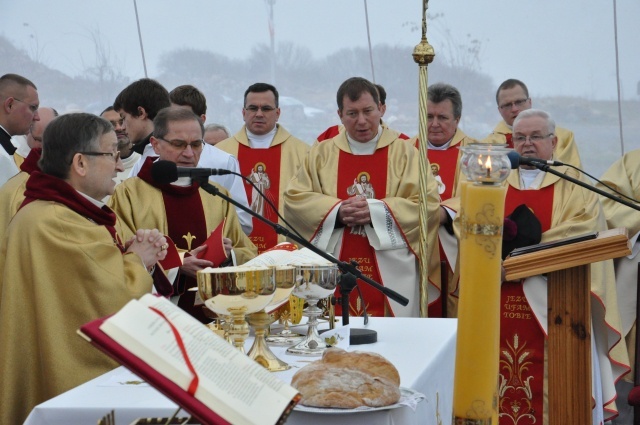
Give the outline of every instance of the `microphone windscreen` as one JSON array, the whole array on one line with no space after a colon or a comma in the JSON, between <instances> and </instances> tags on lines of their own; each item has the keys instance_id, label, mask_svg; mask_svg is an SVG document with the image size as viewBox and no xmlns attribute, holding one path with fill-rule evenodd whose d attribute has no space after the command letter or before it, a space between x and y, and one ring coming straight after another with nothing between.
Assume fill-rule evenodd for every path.
<instances>
[{"instance_id":1,"label":"microphone windscreen","mask_svg":"<svg viewBox=\"0 0 640 425\"><path fill-rule=\"evenodd\" d=\"M511 169L516 169L519 167L520 163L520 155L515 151L509 151L507 154L509 160L511 164Z\"/></svg>"},{"instance_id":2,"label":"microphone windscreen","mask_svg":"<svg viewBox=\"0 0 640 425\"><path fill-rule=\"evenodd\" d=\"M158 160L152 164L151 169L151 174L154 181L160 184L168 184L174 182L178 179L178 174L177 165L170 161L162 160Z\"/></svg>"}]
</instances>

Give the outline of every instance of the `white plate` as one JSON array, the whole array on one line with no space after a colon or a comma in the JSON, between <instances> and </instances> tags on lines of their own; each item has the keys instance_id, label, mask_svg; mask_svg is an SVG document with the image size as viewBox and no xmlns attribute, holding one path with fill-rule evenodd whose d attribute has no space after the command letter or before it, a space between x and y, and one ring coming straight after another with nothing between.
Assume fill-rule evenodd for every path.
<instances>
[{"instance_id":1,"label":"white plate","mask_svg":"<svg viewBox=\"0 0 640 425\"><path fill-rule=\"evenodd\" d=\"M346 414L355 413L376 411L394 409L404 406L412 407L415 411L415 405L426 399L425 395L409 388L400 387L401 396L399 401L396 403L391 405L379 407L370 407L364 406L351 409L312 407L299 404L294 408L295 411L324 414Z\"/></svg>"}]
</instances>

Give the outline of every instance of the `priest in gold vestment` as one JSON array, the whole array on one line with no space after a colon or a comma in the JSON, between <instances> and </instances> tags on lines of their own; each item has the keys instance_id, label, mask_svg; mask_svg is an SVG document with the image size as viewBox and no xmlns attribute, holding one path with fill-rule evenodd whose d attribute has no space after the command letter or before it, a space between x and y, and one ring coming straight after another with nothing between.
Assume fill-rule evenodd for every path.
<instances>
[{"instance_id":1,"label":"priest in gold vestment","mask_svg":"<svg viewBox=\"0 0 640 425\"><path fill-rule=\"evenodd\" d=\"M640 250L640 244L638 240L640 233L640 212L601 195L600 199L609 228L627 228L632 246L632 251L630 255L615 260L616 286L623 333L626 339L630 359L633 365L637 353L635 349L636 343L636 305L638 293L637 283L638 275L638 254ZM621 194L632 199L640 199L640 150L633 150L623 155L620 159L613 163L600 179L602 183L598 183L597 187L617 197ZM634 373L630 373L625 379L633 383ZM620 383L620 388L631 384ZM612 189L618 192L613 194ZM628 198L624 200L631 202Z\"/></svg>"},{"instance_id":2,"label":"priest in gold vestment","mask_svg":"<svg viewBox=\"0 0 640 425\"><path fill-rule=\"evenodd\" d=\"M362 314L365 305L370 315L419 317L418 265L417 261L419 229L418 212L418 151L400 137L398 133L380 125L380 108L377 90L373 84L362 78L350 78L342 84L337 94L338 112L346 131L314 146L285 193L285 218L298 231L320 249L333 254L344 261L354 260L359 263L363 274L389 287L409 299L409 304L405 307L385 297L364 282L357 283L363 293L364 307L356 299L354 290L350 302L351 314ZM437 230L439 222L439 199L435 180L429 179L429 197L428 201L430 230L429 245L436 254L431 274L439 275L437 249ZM369 195L351 195L354 182L367 182ZM436 287L430 284L430 300L435 299Z\"/></svg>"},{"instance_id":3,"label":"priest in gold vestment","mask_svg":"<svg viewBox=\"0 0 640 425\"><path fill-rule=\"evenodd\" d=\"M116 187L115 192L109 201L111 206L129 231L140 227L151 226L170 236L178 249L187 253L176 275L170 275L175 287L174 296L181 296L177 304L203 322L209 322L202 305L195 305L195 292L186 290L197 285L195 278L197 271L207 267L218 267L227 263L242 264L255 256L258 251L243 232L234 206L221 198L208 193L188 177L183 177L171 184L155 182L151 169L156 160L170 161L181 167L196 167L204 145L203 137L204 131L202 123L191 110L178 107L162 109L154 119L154 131L151 137L151 144L159 158L148 157L137 176L127 179ZM204 259L197 258L197 254L205 249L204 243L212 232L223 223L224 245L228 259L224 263L216 264ZM228 196L228 191L216 184L219 191Z\"/></svg>"},{"instance_id":4,"label":"priest in gold vestment","mask_svg":"<svg viewBox=\"0 0 640 425\"><path fill-rule=\"evenodd\" d=\"M235 135L217 144L216 147L236 157L240 165L241 175L252 179L259 173L268 176L269 188L262 186L260 189L282 215L283 209L283 194L289 182L297 171L309 149L306 143L290 134L283 126L277 123L281 112L279 105L279 93L273 85L264 83L255 83L246 89L244 96L244 105L242 113L245 124ZM284 236L276 234L273 229L261 221L254 218L252 232L250 238L260 253L284 241ZM275 222L279 221L275 212L253 188L250 184L245 183L247 197L251 202L251 210L258 211L264 217Z\"/></svg>"},{"instance_id":5,"label":"priest in gold vestment","mask_svg":"<svg viewBox=\"0 0 640 425\"><path fill-rule=\"evenodd\" d=\"M532 108L532 100L529 96L529 92L527 87L522 81L515 79L509 79L501 83L496 93L496 100L498 107L498 111L503 119L497 124L492 133L482 140L483 143L504 144L511 148L514 147L512 139L513 125L515 119L521 111ZM574 166L580 168L582 167L577 144L574 139L574 135L572 131L560 127L556 127L556 135L558 139L557 145L554 152L554 159Z\"/></svg>"},{"instance_id":6,"label":"priest in gold vestment","mask_svg":"<svg viewBox=\"0 0 640 425\"><path fill-rule=\"evenodd\" d=\"M46 129L41 165L42 171L33 171L26 185L25 201L7 229L0 248L0 372L3 381L0 396L0 422L4 424L21 424L34 406L114 368L119 365L79 337L75 331L87 322L116 312L129 301L151 291L154 284L160 293L170 294L171 287L162 273L150 274L148 268L155 268L156 261L164 259L166 238L156 230L138 230L135 239L122 243L116 232L116 215L99 200L114 191L113 177L123 168L117 152L117 140L110 122L89 114L68 114L55 119Z\"/></svg>"}]
</instances>

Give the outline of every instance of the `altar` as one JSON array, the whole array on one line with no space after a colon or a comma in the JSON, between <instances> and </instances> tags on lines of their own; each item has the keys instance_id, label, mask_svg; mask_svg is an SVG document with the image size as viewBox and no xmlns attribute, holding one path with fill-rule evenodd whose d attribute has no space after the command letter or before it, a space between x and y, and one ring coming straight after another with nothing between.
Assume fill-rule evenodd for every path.
<instances>
[{"instance_id":1,"label":"altar","mask_svg":"<svg viewBox=\"0 0 640 425\"><path fill-rule=\"evenodd\" d=\"M293 411L286 424L324 424L331 422L342 425L357 424L368 425L417 424L449 425L451 421L457 320L453 319L371 318L366 327L378 331L378 343L366 345L351 346L349 351L370 351L380 353L395 365L401 377L401 386L423 393L427 399L418 404L414 412L409 406L368 412L316 413ZM72 423L95 423L113 409L115 413L116 425L130 425L136 418L161 417L171 417L177 408L175 404L152 387L141 381L124 367L120 367L41 404L35 407L26 420L25 425L66 425ZM286 347L270 347L278 357L292 366L290 370L276 373L284 382L289 382L296 371L318 357L289 356L285 353ZM352 317L350 326L364 328L362 318ZM178 416L183 417L189 416L182 410ZM249 338L246 348L247 352L252 342ZM320 328L326 328L327 324L323 323ZM95 349L88 344L86 349Z\"/></svg>"}]
</instances>

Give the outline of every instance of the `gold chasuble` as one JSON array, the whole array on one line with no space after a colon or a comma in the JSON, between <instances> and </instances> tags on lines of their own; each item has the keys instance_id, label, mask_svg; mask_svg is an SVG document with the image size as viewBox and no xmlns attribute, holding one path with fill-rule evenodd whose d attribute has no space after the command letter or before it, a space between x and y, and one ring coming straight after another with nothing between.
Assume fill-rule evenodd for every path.
<instances>
[{"instance_id":1,"label":"gold chasuble","mask_svg":"<svg viewBox=\"0 0 640 425\"><path fill-rule=\"evenodd\" d=\"M411 302L405 308L391 300L369 302L368 312L384 313L385 304L390 315L406 317L419 317L418 263L417 259L419 231L418 210L418 150L399 137L397 132L383 127L374 155L353 155L345 132L314 146L286 191L284 197L285 218L305 237L321 250L334 254L342 259L357 258L363 273L374 276L375 271L379 273L381 283L408 298ZM439 266L437 250L437 230L439 223L439 198L435 181L429 178L428 201L429 223L428 244L435 256L428 255L430 278L429 301L435 300L439 291ZM355 195L364 196L368 201L372 223L361 227L340 227L337 220L337 213L342 200ZM365 282L358 282L360 288L369 290ZM352 241L358 241L358 247L353 247L349 246ZM360 310L358 306L351 302L351 307Z\"/></svg>"},{"instance_id":2,"label":"gold chasuble","mask_svg":"<svg viewBox=\"0 0 640 425\"><path fill-rule=\"evenodd\" d=\"M112 235L113 225L117 226L115 214L107 208L100 209L61 180L34 171L29 178L40 175L29 194L34 200L21 208L10 223L0 249L0 373L2 389L0 393L0 424L21 424L36 405L69 390L118 366L117 362L87 344L76 332L79 327L96 318L114 314L129 301L152 291L153 280L142 263L141 258L135 253L123 253ZM48 192L46 198L32 193L34 189Z\"/></svg>"},{"instance_id":3,"label":"gold chasuble","mask_svg":"<svg viewBox=\"0 0 640 425\"><path fill-rule=\"evenodd\" d=\"M281 215L283 211L283 194L289 182L297 171L309 149L307 144L291 135L283 126L276 123L277 129L269 149L256 149L251 147L245 125L234 136L219 143L215 146L238 158L242 175L254 182L258 188L274 203ZM249 237L261 253L281 242L285 241L284 236L276 234L271 227L253 217L253 230ZM254 188L245 182L247 196L252 210L272 221L279 222L275 213Z\"/></svg>"},{"instance_id":4,"label":"gold chasuble","mask_svg":"<svg viewBox=\"0 0 640 425\"><path fill-rule=\"evenodd\" d=\"M623 227L628 229L630 240L634 241L631 255L615 260L618 300L623 331L627 338L627 347L629 351L629 359L635 359L636 302L638 294L637 282L638 270L638 245L639 241L637 237L640 231L640 213L622 204L602 196L600 198L609 229ZM605 185L626 196L636 199L640 199L640 148L626 153L608 168L600 179L602 183L597 184L598 188L608 193L613 193ZM628 379L633 379L633 373L631 373Z\"/></svg>"},{"instance_id":5,"label":"gold chasuble","mask_svg":"<svg viewBox=\"0 0 640 425\"><path fill-rule=\"evenodd\" d=\"M501 320L500 397L500 424L540 424L546 422L547 406L544 402L546 395L546 371L543 364L546 351L544 344L547 332L547 284L544 276L533 276L521 282L502 282ZM606 229L606 224L596 194L550 173L542 173L535 181L540 181L538 189L525 190L520 188L520 172L514 169L507 179L509 186L506 199L505 215L521 204L526 204L540 221L543 232L541 241L546 242ZM625 344L621 336L621 328L612 261L605 261L591 264L592 375L593 386L601 385L592 392L599 411L594 411L595 416L604 409L604 420L612 418L618 412L615 403L616 393L614 383L629 371L629 362ZM555 169L576 179L583 179L578 172L568 167L561 167Z\"/></svg>"},{"instance_id":6,"label":"gold chasuble","mask_svg":"<svg viewBox=\"0 0 640 425\"><path fill-rule=\"evenodd\" d=\"M555 133L558 139L557 144L554 150L554 159L574 166L580 168L582 167L577 145L574 140L574 135L572 131L561 127L556 126ZM504 120L496 125L493 132L480 142L482 143L505 144L510 148L513 148L512 133L512 128L508 126Z\"/></svg>"},{"instance_id":7,"label":"gold chasuble","mask_svg":"<svg viewBox=\"0 0 640 425\"><path fill-rule=\"evenodd\" d=\"M337 189L338 197L343 200L355 195L370 199L377 199L376 194L380 195L385 193L387 177L388 146L377 150L371 155L354 155L344 151L340 151L338 165L338 185ZM340 251L339 259L346 262L356 261L362 274L382 284L376 258L375 251L368 241L364 225L344 229ZM385 296L379 291L364 282L357 282L368 314L372 316L393 316ZM351 314L359 316L365 311L355 290L350 293L349 308ZM342 315L341 304L336 304L335 309L337 315ZM340 298L340 288L336 288L335 296Z\"/></svg>"},{"instance_id":8,"label":"gold chasuble","mask_svg":"<svg viewBox=\"0 0 640 425\"><path fill-rule=\"evenodd\" d=\"M26 183L30 175L34 171L39 171L38 162L40 158L42 150L41 148L33 148L24 160L19 167L20 172L8 180L5 184L0 187L0 242L11 220L18 210L25 198L24 193L26 187Z\"/></svg>"}]
</instances>

